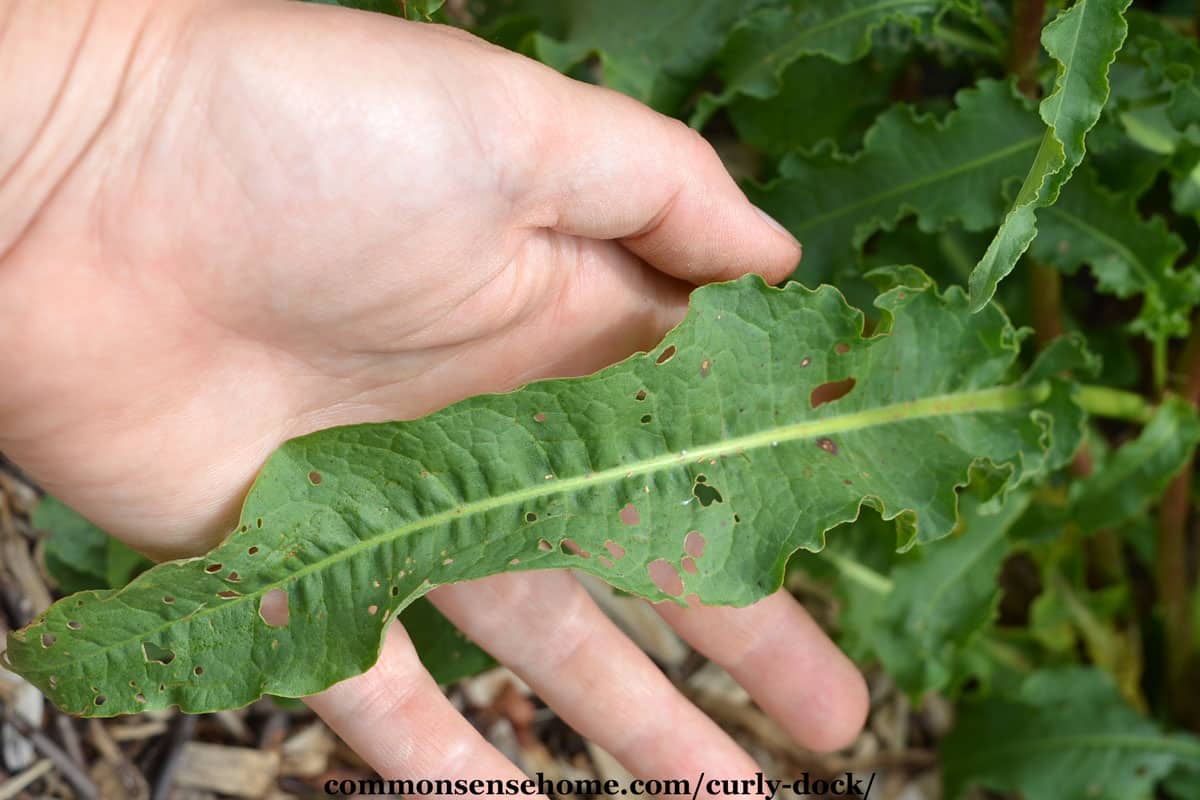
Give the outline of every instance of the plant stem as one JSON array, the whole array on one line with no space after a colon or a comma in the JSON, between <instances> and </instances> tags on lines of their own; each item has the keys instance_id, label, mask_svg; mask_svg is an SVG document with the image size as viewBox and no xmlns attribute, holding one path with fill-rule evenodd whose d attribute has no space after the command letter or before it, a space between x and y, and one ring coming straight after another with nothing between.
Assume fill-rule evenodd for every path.
<instances>
[{"instance_id":1,"label":"plant stem","mask_svg":"<svg viewBox=\"0 0 1200 800\"><path fill-rule=\"evenodd\" d=\"M1031 262L1031 279L1030 286L1031 316L1039 349L1044 347L1064 333L1064 327L1062 317L1062 274L1056 269L1037 262Z\"/></svg>"},{"instance_id":2,"label":"plant stem","mask_svg":"<svg viewBox=\"0 0 1200 800\"><path fill-rule=\"evenodd\" d=\"M1197 713L1197 704L1189 674L1192 649L1191 609L1188 569L1188 525L1194 458L1194 453L1168 487L1160 508L1156 563L1156 574L1158 597L1163 609L1165 658L1168 681L1168 701L1172 712L1180 719L1188 719ZM1184 376L1182 395L1194 406L1200 406L1200 317L1194 319L1189 338L1181 355L1177 374Z\"/></svg>"},{"instance_id":3,"label":"plant stem","mask_svg":"<svg viewBox=\"0 0 1200 800\"><path fill-rule=\"evenodd\" d=\"M1045 0L1015 0L1013 11L1013 20L1009 56L1009 71L1017 77L1019 90L1033 99L1037 93L1036 72L1041 49L1040 36L1045 10Z\"/></svg>"},{"instance_id":4,"label":"plant stem","mask_svg":"<svg viewBox=\"0 0 1200 800\"><path fill-rule=\"evenodd\" d=\"M992 58L1000 61L1003 53L999 46L992 42L944 25L938 25L933 30L933 38L943 41L961 50Z\"/></svg>"},{"instance_id":5,"label":"plant stem","mask_svg":"<svg viewBox=\"0 0 1200 800\"><path fill-rule=\"evenodd\" d=\"M889 578L866 566L852 559L846 557L826 547L821 551L821 555L832 563L844 577L853 581L876 594L885 595L891 592L893 588L893 583Z\"/></svg>"},{"instance_id":6,"label":"plant stem","mask_svg":"<svg viewBox=\"0 0 1200 800\"><path fill-rule=\"evenodd\" d=\"M1153 417L1154 406L1141 395L1136 393L1097 385L1083 385L1076 388L1075 401L1091 415L1124 420L1144 425Z\"/></svg>"}]
</instances>

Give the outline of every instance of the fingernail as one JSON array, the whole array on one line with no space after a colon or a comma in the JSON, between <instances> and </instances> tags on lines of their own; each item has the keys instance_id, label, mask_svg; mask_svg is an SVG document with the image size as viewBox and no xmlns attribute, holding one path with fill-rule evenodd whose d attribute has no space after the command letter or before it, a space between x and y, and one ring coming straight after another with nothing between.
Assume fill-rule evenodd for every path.
<instances>
[{"instance_id":1,"label":"fingernail","mask_svg":"<svg viewBox=\"0 0 1200 800\"><path fill-rule=\"evenodd\" d=\"M775 230L782 234L794 243L798 250L803 248L798 239L779 222L759 207L754 206L755 210L764 221Z\"/></svg>"}]
</instances>

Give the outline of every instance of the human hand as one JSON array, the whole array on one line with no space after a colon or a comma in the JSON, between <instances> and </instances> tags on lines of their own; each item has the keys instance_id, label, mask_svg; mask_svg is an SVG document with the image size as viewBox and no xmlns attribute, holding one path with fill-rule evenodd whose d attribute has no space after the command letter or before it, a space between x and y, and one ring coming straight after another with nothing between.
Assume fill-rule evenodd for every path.
<instances>
[{"instance_id":1,"label":"human hand","mask_svg":"<svg viewBox=\"0 0 1200 800\"><path fill-rule=\"evenodd\" d=\"M0 295L0 448L62 499L138 549L160 558L205 552L231 527L248 486L268 455L287 438L335 425L416 417L471 394L508 389L535 378L587 373L655 343L683 314L690 286L756 271L776 282L793 270L800 248L751 207L701 137L623 96L579 83L452 29L303 4L187 2L151 8L135 19L128 5L100 3L75 44L75 66L28 147L9 163L0 155ZM674 689L643 653L617 631L567 573L529 573L440 588L430 597L456 624L524 678L562 717L642 776L743 775L755 771L751 759ZM854 737L867 710L863 680L786 591L746 609L664 607L659 610L694 647L724 666L806 747L834 749ZM456 713L421 667L402 630L394 625L376 667L309 700L318 713L384 776L511 777L518 772ZM126 65L108 92L96 92L89 62ZM18 5L4 39L35 30ZM81 139L80 119L97 122Z\"/></svg>"}]
</instances>

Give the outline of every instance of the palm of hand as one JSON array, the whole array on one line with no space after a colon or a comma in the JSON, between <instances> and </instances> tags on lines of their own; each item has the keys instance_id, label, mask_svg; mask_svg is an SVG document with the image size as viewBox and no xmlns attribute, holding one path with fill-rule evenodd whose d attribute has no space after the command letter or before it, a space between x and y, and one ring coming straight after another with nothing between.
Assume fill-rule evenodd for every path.
<instances>
[{"instance_id":1,"label":"palm of hand","mask_svg":"<svg viewBox=\"0 0 1200 800\"><path fill-rule=\"evenodd\" d=\"M35 371L0 363L16 380L0 398L0 447L71 504L139 549L161 557L203 552L232 524L244 492L268 454L287 438L332 425L418 416L469 394L506 389L539 376L585 373L653 343L683 312L689 282L733 277L753 267L776 279L790 271L797 251L757 218L702 141L627 99L567 81L532 63L452 31L383 21L370 16L281 4L196 12L167 27L89 150L64 181L0 271L0 312ZM464 628L504 657L511 614L541 605L574 610L572 627L592 645L625 654L611 670L670 697L662 725L699 714L645 671L645 665L566 576L540 575L442 590L441 606ZM334 724L401 664L405 683L423 685L401 643L390 642L380 668L313 703ZM787 598L730 630L801 626L808 641L820 635ZM562 683L538 691L560 700L581 728L604 740L606 729ZM834 696L861 694L858 678L820 641ZM808 732L814 745L838 743L858 720L854 707ZM702 650L730 644L699 622L671 611L672 622ZM746 762L709 722L696 739L741 766ZM669 754L631 752L626 759L658 767ZM377 754L380 771L413 770ZM362 720L339 723L352 741ZM788 709L798 701L766 698L765 705Z\"/></svg>"}]
</instances>

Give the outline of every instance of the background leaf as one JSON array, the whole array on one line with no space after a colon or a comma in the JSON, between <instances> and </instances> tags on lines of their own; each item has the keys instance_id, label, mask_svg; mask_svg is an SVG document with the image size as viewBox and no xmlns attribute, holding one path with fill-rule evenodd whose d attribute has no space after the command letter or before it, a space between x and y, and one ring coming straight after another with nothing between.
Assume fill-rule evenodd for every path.
<instances>
[{"instance_id":1,"label":"background leaf","mask_svg":"<svg viewBox=\"0 0 1200 800\"><path fill-rule=\"evenodd\" d=\"M1042 39L1045 49L1059 64L1054 90L1042 101L1039 112L1047 127L1038 151L1010 210L988 249L972 273L969 285L973 308L980 308L994 295L997 284L1013 269L1036 235L1036 210L1055 202L1061 189L1083 158L1085 136L1098 119L1109 94L1108 70L1127 33L1123 13L1131 0L1079 0L1043 30Z\"/></svg>"},{"instance_id":2,"label":"background leaf","mask_svg":"<svg viewBox=\"0 0 1200 800\"><path fill-rule=\"evenodd\" d=\"M953 731L942 743L946 797L959 799L973 783L998 791L1019 790L1026 800L1121 800L1148 795L1156 782L1177 764L1200 764L1200 742L1193 737L1164 735L1155 724L1124 704L1108 677L1087 668L1036 671L1011 695L999 695L965 706Z\"/></svg>"}]
</instances>

